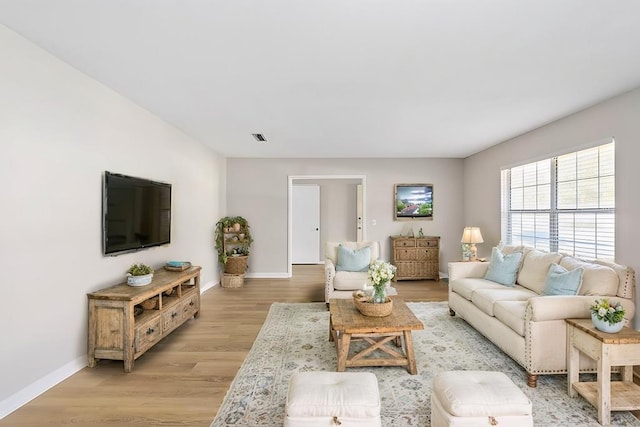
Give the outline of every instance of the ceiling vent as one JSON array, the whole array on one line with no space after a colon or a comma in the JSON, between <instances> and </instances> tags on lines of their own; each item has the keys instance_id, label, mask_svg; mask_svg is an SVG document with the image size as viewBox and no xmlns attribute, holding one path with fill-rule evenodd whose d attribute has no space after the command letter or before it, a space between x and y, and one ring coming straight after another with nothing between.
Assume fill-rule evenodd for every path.
<instances>
[{"instance_id":1,"label":"ceiling vent","mask_svg":"<svg viewBox=\"0 0 640 427\"><path fill-rule=\"evenodd\" d=\"M259 142L267 142L267 141L263 134L259 133L255 133L251 135Z\"/></svg>"}]
</instances>

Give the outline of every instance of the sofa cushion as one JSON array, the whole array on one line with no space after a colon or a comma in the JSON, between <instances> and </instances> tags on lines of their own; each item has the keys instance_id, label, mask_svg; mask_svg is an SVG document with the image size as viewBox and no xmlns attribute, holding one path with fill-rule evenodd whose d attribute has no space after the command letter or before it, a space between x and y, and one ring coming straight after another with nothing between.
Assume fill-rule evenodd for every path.
<instances>
[{"instance_id":1,"label":"sofa cushion","mask_svg":"<svg viewBox=\"0 0 640 427\"><path fill-rule=\"evenodd\" d=\"M338 245L338 262L336 266L337 271L363 272L368 271L371 258L371 250L369 246L367 246L357 249L348 248L342 245Z\"/></svg>"},{"instance_id":2,"label":"sofa cushion","mask_svg":"<svg viewBox=\"0 0 640 427\"><path fill-rule=\"evenodd\" d=\"M544 287L543 294L548 296L555 295L576 295L581 284L584 269L581 266L570 271L555 263L552 263L548 272Z\"/></svg>"},{"instance_id":3,"label":"sofa cushion","mask_svg":"<svg viewBox=\"0 0 640 427\"><path fill-rule=\"evenodd\" d=\"M525 313L528 302L528 300L523 300L521 301L496 301L493 308L494 316L499 320L521 336L524 336L525 326Z\"/></svg>"},{"instance_id":4,"label":"sofa cushion","mask_svg":"<svg viewBox=\"0 0 640 427\"><path fill-rule=\"evenodd\" d=\"M526 255L523 260L522 266L518 274L517 281L518 284L531 290L539 294L543 293L547 274L552 263L560 263L562 255L558 253L548 253L535 249L531 249Z\"/></svg>"},{"instance_id":5,"label":"sofa cushion","mask_svg":"<svg viewBox=\"0 0 640 427\"><path fill-rule=\"evenodd\" d=\"M568 270L573 270L577 268L583 268L582 283L579 292L580 295L609 295L613 296L617 294L619 281L617 273L611 267L582 261L570 256L565 256L559 264Z\"/></svg>"},{"instance_id":6,"label":"sofa cushion","mask_svg":"<svg viewBox=\"0 0 640 427\"><path fill-rule=\"evenodd\" d=\"M497 301L525 301L532 297L538 295L533 292L519 286L511 288L507 288L503 287L499 289L491 288L478 289L473 292L471 299L472 302L475 306L488 315L495 316L494 305Z\"/></svg>"},{"instance_id":7,"label":"sofa cushion","mask_svg":"<svg viewBox=\"0 0 640 427\"><path fill-rule=\"evenodd\" d=\"M635 271L627 266L603 260L594 260L593 263L609 267L613 269L618 276L618 282L619 280L618 289L616 295L622 298L630 299L634 299L635 291Z\"/></svg>"},{"instance_id":8,"label":"sofa cushion","mask_svg":"<svg viewBox=\"0 0 640 427\"><path fill-rule=\"evenodd\" d=\"M449 284L451 291L463 297L468 300L471 300L472 293L476 290L486 288L503 289L504 286L488 280L480 278L461 278L453 281Z\"/></svg>"},{"instance_id":9,"label":"sofa cushion","mask_svg":"<svg viewBox=\"0 0 640 427\"><path fill-rule=\"evenodd\" d=\"M353 290L361 290L367 282L368 278L368 272L362 272L337 271L334 278L333 284L335 290L344 290L348 291Z\"/></svg>"},{"instance_id":10,"label":"sofa cushion","mask_svg":"<svg viewBox=\"0 0 640 427\"><path fill-rule=\"evenodd\" d=\"M522 256L522 252L513 252L505 256L498 248L494 247L492 250L491 260L486 274L484 278L506 286L513 286L515 283L518 270Z\"/></svg>"}]
</instances>

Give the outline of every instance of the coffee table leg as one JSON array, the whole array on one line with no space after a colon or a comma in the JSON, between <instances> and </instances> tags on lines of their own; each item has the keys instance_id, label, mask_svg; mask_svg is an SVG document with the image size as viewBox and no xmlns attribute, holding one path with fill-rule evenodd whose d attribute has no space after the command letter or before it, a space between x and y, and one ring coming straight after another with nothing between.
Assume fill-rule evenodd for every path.
<instances>
[{"instance_id":1,"label":"coffee table leg","mask_svg":"<svg viewBox=\"0 0 640 427\"><path fill-rule=\"evenodd\" d=\"M407 330L403 331L404 335L405 351L407 357L408 365L408 370L410 374L415 375L417 374L417 367L414 352L411 330Z\"/></svg>"},{"instance_id":2,"label":"coffee table leg","mask_svg":"<svg viewBox=\"0 0 640 427\"><path fill-rule=\"evenodd\" d=\"M334 341L334 331L331 319L330 317L329 328L329 342Z\"/></svg>"},{"instance_id":3,"label":"coffee table leg","mask_svg":"<svg viewBox=\"0 0 640 427\"><path fill-rule=\"evenodd\" d=\"M349 349L351 337L351 333L343 333L338 334L337 341L337 372L341 372L345 371L346 365Z\"/></svg>"}]
</instances>

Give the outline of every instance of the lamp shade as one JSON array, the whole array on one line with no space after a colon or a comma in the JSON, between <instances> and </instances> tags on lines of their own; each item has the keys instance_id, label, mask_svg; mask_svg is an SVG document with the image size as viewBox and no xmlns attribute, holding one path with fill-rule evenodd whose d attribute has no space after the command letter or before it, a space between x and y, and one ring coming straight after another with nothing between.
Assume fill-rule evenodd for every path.
<instances>
[{"instance_id":1,"label":"lamp shade","mask_svg":"<svg viewBox=\"0 0 640 427\"><path fill-rule=\"evenodd\" d=\"M465 227L462 236L461 243L472 244L479 243L483 243L484 241L479 227Z\"/></svg>"}]
</instances>

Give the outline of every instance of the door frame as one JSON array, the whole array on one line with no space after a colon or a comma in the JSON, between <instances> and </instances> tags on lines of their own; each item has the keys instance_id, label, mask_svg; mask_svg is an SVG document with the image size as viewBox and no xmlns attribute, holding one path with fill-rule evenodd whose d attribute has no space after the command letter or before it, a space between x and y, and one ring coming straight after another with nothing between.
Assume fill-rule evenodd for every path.
<instances>
[{"instance_id":1,"label":"door frame","mask_svg":"<svg viewBox=\"0 0 640 427\"><path fill-rule=\"evenodd\" d=\"M288 175L287 202L287 260L287 277L292 277L292 236L293 232L292 221L292 189L294 181L317 180L345 180L343 179L359 180L362 187L362 222L363 226L362 233L362 239L366 241L366 175Z\"/></svg>"}]
</instances>

